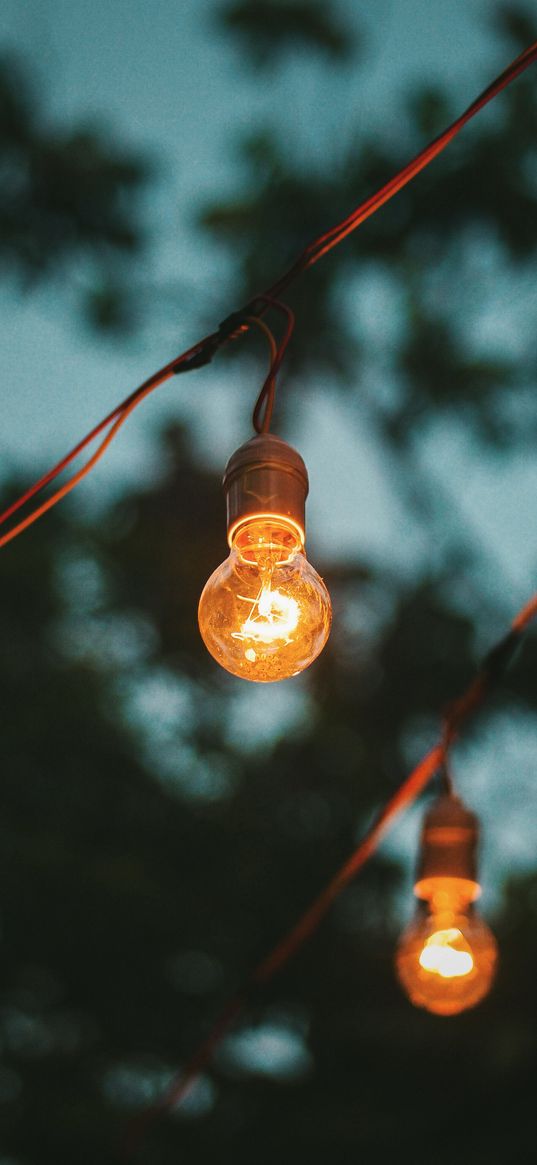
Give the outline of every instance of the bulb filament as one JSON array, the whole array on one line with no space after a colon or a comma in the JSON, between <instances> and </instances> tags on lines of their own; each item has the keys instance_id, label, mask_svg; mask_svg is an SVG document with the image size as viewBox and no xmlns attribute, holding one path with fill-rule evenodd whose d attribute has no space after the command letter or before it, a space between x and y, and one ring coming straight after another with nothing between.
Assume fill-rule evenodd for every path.
<instances>
[{"instance_id":1,"label":"bulb filament","mask_svg":"<svg viewBox=\"0 0 537 1165\"><path fill-rule=\"evenodd\" d=\"M270 582L264 582L254 600L241 595L237 597L250 605L249 613L240 626L240 630L232 633L232 637L243 641L247 640L255 643L268 645L277 641L291 642L292 633L297 629L299 614L299 606L296 600L278 591L273 591L270 586ZM246 658L251 658L248 651L253 649L246 649Z\"/></svg>"},{"instance_id":2,"label":"bulb filament","mask_svg":"<svg viewBox=\"0 0 537 1165\"><path fill-rule=\"evenodd\" d=\"M465 976L472 971L474 964L473 958L469 951L456 949L452 944L465 941L461 932L458 928L450 928L433 933L427 940L419 957L420 966L425 970L447 979Z\"/></svg>"}]
</instances>

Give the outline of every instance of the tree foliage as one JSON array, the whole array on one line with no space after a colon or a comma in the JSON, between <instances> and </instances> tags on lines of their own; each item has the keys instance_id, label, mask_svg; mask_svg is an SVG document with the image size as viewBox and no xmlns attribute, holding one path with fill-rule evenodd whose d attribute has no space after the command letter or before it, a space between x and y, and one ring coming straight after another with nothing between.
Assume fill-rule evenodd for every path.
<instances>
[{"instance_id":1,"label":"tree foliage","mask_svg":"<svg viewBox=\"0 0 537 1165\"><path fill-rule=\"evenodd\" d=\"M93 324L111 328L127 323L128 316L128 284L119 262L140 252L145 235L137 205L139 194L150 175L149 161L126 150L117 140L97 126L51 127L41 115L23 67L7 59L0 63L0 151L2 180L0 186L0 263L5 273L15 272L28 285L68 270L72 278L78 270L82 304Z\"/></svg>"},{"instance_id":2,"label":"tree foliage","mask_svg":"<svg viewBox=\"0 0 537 1165\"><path fill-rule=\"evenodd\" d=\"M325 56L339 61L354 57L358 39L356 31L346 28L319 0L238 0L231 4L226 4L219 14L219 22L243 41L254 66L272 67L282 54L295 53L302 48L313 49Z\"/></svg>"}]
</instances>

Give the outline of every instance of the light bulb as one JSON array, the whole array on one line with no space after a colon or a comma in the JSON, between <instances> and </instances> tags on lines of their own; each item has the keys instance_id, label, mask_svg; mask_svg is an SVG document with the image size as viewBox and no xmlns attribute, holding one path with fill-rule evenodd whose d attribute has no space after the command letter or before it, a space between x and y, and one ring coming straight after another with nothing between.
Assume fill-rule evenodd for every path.
<instances>
[{"instance_id":1,"label":"light bulb","mask_svg":"<svg viewBox=\"0 0 537 1165\"><path fill-rule=\"evenodd\" d=\"M251 519L242 525L233 540L230 556L212 575L204 588L199 605L199 624L202 637L209 651L226 670L249 680L264 682L280 680L297 674L310 665L323 648L329 634L331 619L330 597L322 580L307 560L299 532L282 520L262 517Z\"/></svg>"},{"instance_id":2,"label":"light bulb","mask_svg":"<svg viewBox=\"0 0 537 1165\"><path fill-rule=\"evenodd\" d=\"M422 836L420 862L415 892L419 902L415 917L400 939L396 957L396 968L400 982L413 1004L439 1015L454 1015L478 1004L488 992L494 977L497 955L497 945L491 930L476 912L474 904L481 892L476 873L477 819L454 795L441 796L426 816Z\"/></svg>"},{"instance_id":3,"label":"light bulb","mask_svg":"<svg viewBox=\"0 0 537 1165\"><path fill-rule=\"evenodd\" d=\"M415 918L402 936L398 947L396 963L398 976L412 1003L438 1015L454 1015L478 1004L489 991L494 976L497 953L496 941L489 927L477 914L472 900L475 894L476 883L462 878L437 877L428 879L428 900L419 904Z\"/></svg>"},{"instance_id":4,"label":"light bulb","mask_svg":"<svg viewBox=\"0 0 537 1165\"><path fill-rule=\"evenodd\" d=\"M226 468L223 482L227 497L229 556L210 577L201 595L198 612L200 631L206 647L221 666L233 674L252 681L271 682L294 676L310 665L325 645L331 626L331 606L329 594L321 578L309 563L304 552L304 513L308 482L306 468L299 454L285 442L271 434L261 434L240 447L232 456Z\"/></svg>"}]
</instances>

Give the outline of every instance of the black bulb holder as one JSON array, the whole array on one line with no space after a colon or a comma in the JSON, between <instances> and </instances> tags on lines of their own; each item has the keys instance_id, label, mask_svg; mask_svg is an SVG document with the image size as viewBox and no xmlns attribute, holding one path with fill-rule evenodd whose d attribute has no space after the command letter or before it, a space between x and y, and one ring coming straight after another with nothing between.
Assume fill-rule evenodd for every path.
<instances>
[{"instance_id":1,"label":"black bulb holder","mask_svg":"<svg viewBox=\"0 0 537 1165\"><path fill-rule=\"evenodd\" d=\"M224 473L223 484L226 495L228 541L230 545L242 525L253 518L279 517L297 530L303 544L305 533L305 502L309 487L308 475L304 461L298 452L284 440L270 433L260 433L235 450L229 460Z\"/></svg>"}]
</instances>

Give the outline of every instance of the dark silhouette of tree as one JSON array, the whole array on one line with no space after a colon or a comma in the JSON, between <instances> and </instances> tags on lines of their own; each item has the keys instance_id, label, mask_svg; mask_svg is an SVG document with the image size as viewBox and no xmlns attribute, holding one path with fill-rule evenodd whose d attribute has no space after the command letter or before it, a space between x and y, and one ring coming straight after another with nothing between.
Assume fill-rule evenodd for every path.
<instances>
[{"instance_id":1,"label":"dark silhouette of tree","mask_svg":"<svg viewBox=\"0 0 537 1165\"><path fill-rule=\"evenodd\" d=\"M312 50L339 61L354 58L358 40L357 32L346 27L317 0L237 0L236 4L226 4L219 14L220 23L244 42L253 65L271 68L279 57L287 52L293 54L301 47Z\"/></svg>"},{"instance_id":2,"label":"dark silhouette of tree","mask_svg":"<svg viewBox=\"0 0 537 1165\"><path fill-rule=\"evenodd\" d=\"M0 64L0 150L2 177L0 188L0 265L4 273L15 272L27 286L62 272L79 281L78 295L90 321L102 328L119 328L128 322L130 308L125 263L139 253L146 237L137 202L150 173L149 161L128 151L103 129L91 125L51 128L39 113L36 100L22 65L5 59Z\"/></svg>"}]
</instances>

